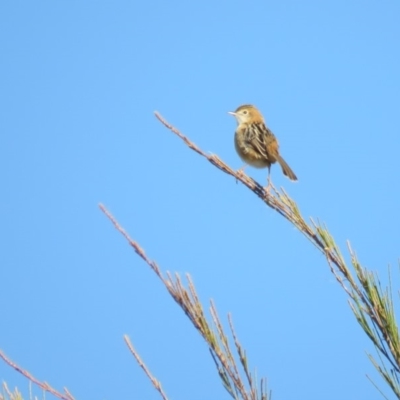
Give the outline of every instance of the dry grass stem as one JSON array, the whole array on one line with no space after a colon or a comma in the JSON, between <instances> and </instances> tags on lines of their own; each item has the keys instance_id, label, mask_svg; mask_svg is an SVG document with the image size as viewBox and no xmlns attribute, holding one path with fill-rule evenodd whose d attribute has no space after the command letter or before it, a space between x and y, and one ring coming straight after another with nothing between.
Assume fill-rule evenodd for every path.
<instances>
[{"instance_id":1,"label":"dry grass stem","mask_svg":"<svg viewBox=\"0 0 400 400\"><path fill-rule=\"evenodd\" d=\"M6 383L4 381L2 387L4 395L0 394L0 400L23 400L21 393L19 392L17 388L15 388L14 392L11 392Z\"/></svg>"},{"instance_id":2,"label":"dry grass stem","mask_svg":"<svg viewBox=\"0 0 400 400\"><path fill-rule=\"evenodd\" d=\"M258 397L256 382L252 379L244 356L245 352L239 342L231 324L232 332L239 359L248 382L247 388L244 383L240 373L234 356L230 348L228 338L224 331L222 324L218 316L216 308L211 300L210 311L214 327L208 322L204 311L193 282L189 274L185 274L188 283L186 288L178 274L171 274L168 270L164 276L155 262L148 258L140 245L129 236L112 215L103 205L99 205L100 208L113 224L116 229L125 237L129 244L156 274L175 301L181 308L207 343L216 366L224 386L233 398L247 400L268 400L268 396L266 390L266 380L261 380L260 385L262 389L261 397ZM130 349L136 360L145 372L155 388L160 391L161 387L156 379L152 377L148 369L138 355L131 345ZM126 336L125 341L130 344Z\"/></svg>"},{"instance_id":3,"label":"dry grass stem","mask_svg":"<svg viewBox=\"0 0 400 400\"><path fill-rule=\"evenodd\" d=\"M56 397L60 399L67 400L74 400L74 398L66 388L64 388L64 393L60 393L45 382L40 381L34 377L27 371L20 367L15 363L11 360L0 350L0 356L8 365L27 378L31 382L35 384L39 387L46 392L50 393Z\"/></svg>"},{"instance_id":4,"label":"dry grass stem","mask_svg":"<svg viewBox=\"0 0 400 400\"><path fill-rule=\"evenodd\" d=\"M168 398L164 392L161 386L161 384L151 373L148 368L141 359L139 355L135 349L130 341L129 337L126 335L124 335L124 339L129 349L139 365L143 370L161 396L164 400L168 400Z\"/></svg>"}]
</instances>

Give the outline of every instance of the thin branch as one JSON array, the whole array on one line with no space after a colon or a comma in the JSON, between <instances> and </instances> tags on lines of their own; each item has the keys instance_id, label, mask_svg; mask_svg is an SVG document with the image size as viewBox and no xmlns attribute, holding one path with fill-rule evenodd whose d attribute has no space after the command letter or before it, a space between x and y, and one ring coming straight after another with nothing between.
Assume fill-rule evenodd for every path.
<instances>
[{"instance_id":1,"label":"thin branch","mask_svg":"<svg viewBox=\"0 0 400 400\"><path fill-rule=\"evenodd\" d=\"M139 365L143 370L161 396L164 400L168 400L168 398L163 390L161 386L161 383L153 376L148 368L141 359L139 355L135 349L130 341L129 337L126 335L124 335L124 339L129 349Z\"/></svg>"},{"instance_id":2,"label":"thin branch","mask_svg":"<svg viewBox=\"0 0 400 400\"><path fill-rule=\"evenodd\" d=\"M130 237L106 208L100 204L99 207L110 220L114 226L125 238L138 255L147 263L160 279L174 300L178 304L207 343L214 361L216 365L224 386L234 399L253 400L257 400L257 391L256 387L257 383L249 380L249 387L247 390L241 377L234 358L231 352L227 336L224 331L216 310L216 308L212 301L210 307L211 315L216 329L214 331L207 321L203 308L198 296L193 282L189 274L186 275L188 283L188 288L185 288L179 275L168 272L163 276L157 264L146 256L144 251L137 242ZM142 367L153 384L158 390L157 381L153 379L142 361L132 347L131 350L140 366ZM262 393L261 400L268 400L267 393ZM238 340L235 334L235 341L237 347L242 348L239 344ZM263 387L265 380L261 380L261 387ZM242 357L243 352L238 355ZM246 370L246 377L249 372Z\"/></svg>"},{"instance_id":3,"label":"thin branch","mask_svg":"<svg viewBox=\"0 0 400 400\"><path fill-rule=\"evenodd\" d=\"M289 221L293 223L308 239L310 239L323 254L327 255L335 265L339 264L337 259L331 251L327 252L323 242L316 231L309 226L301 216L296 204L284 191L281 194L272 184L272 191L267 191L257 182L242 171L236 171L231 168L218 157L213 154L207 154L203 151L194 143L163 118L157 110L154 114L159 121L166 127L181 139L182 139L187 146L205 158L219 169L241 182L247 187L268 205Z\"/></svg>"},{"instance_id":4,"label":"thin branch","mask_svg":"<svg viewBox=\"0 0 400 400\"><path fill-rule=\"evenodd\" d=\"M64 394L59 392L50 386L48 383L40 381L31 375L28 371L23 369L10 359L0 350L0 357L11 367L24 376L30 381L37 385L43 390L50 393L55 396L63 400L74 400L74 398L66 388L64 388Z\"/></svg>"}]
</instances>

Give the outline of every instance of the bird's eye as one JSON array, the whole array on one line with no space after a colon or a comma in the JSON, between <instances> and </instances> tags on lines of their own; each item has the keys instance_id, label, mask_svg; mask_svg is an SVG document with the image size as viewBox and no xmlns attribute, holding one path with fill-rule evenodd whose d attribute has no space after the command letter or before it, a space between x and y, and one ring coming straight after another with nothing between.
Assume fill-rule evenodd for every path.
<instances>
[{"instance_id":1,"label":"bird's eye","mask_svg":"<svg viewBox=\"0 0 400 400\"><path fill-rule=\"evenodd\" d=\"M244 115L247 115L248 113L247 109L246 111L245 109L243 112Z\"/></svg>"}]
</instances>

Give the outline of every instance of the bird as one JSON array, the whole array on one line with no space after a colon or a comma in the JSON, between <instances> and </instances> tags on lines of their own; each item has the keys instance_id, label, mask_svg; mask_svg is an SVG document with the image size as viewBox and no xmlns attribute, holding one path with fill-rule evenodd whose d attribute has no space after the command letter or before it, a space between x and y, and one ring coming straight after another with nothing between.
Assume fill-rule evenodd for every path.
<instances>
[{"instance_id":1,"label":"bird","mask_svg":"<svg viewBox=\"0 0 400 400\"><path fill-rule=\"evenodd\" d=\"M279 152L279 145L275 136L272 132L266 125L265 121L261 113L255 106L246 104L240 106L233 112L228 112L228 114L233 115L236 119L238 125L235 132L234 141L236 151L242 160L247 164L256 168L268 168L268 184L265 190L269 190L271 184L270 173L271 165L277 162L280 164L283 174L291 180L296 182L298 178L286 162L281 156ZM243 171L244 166L238 171Z\"/></svg>"}]
</instances>

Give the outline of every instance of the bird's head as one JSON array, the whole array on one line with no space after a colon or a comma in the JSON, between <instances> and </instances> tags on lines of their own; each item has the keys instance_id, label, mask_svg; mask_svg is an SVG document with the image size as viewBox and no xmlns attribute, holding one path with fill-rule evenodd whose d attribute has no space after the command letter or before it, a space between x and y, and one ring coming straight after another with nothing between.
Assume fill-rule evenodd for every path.
<instances>
[{"instance_id":1,"label":"bird's head","mask_svg":"<svg viewBox=\"0 0 400 400\"><path fill-rule=\"evenodd\" d=\"M260 122L264 122L264 120L261 114L258 110L257 108L252 105L241 105L233 112L229 112L229 114L234 116L236 119L239 125L245 123Z\"/></svg>"}]
</instances>

